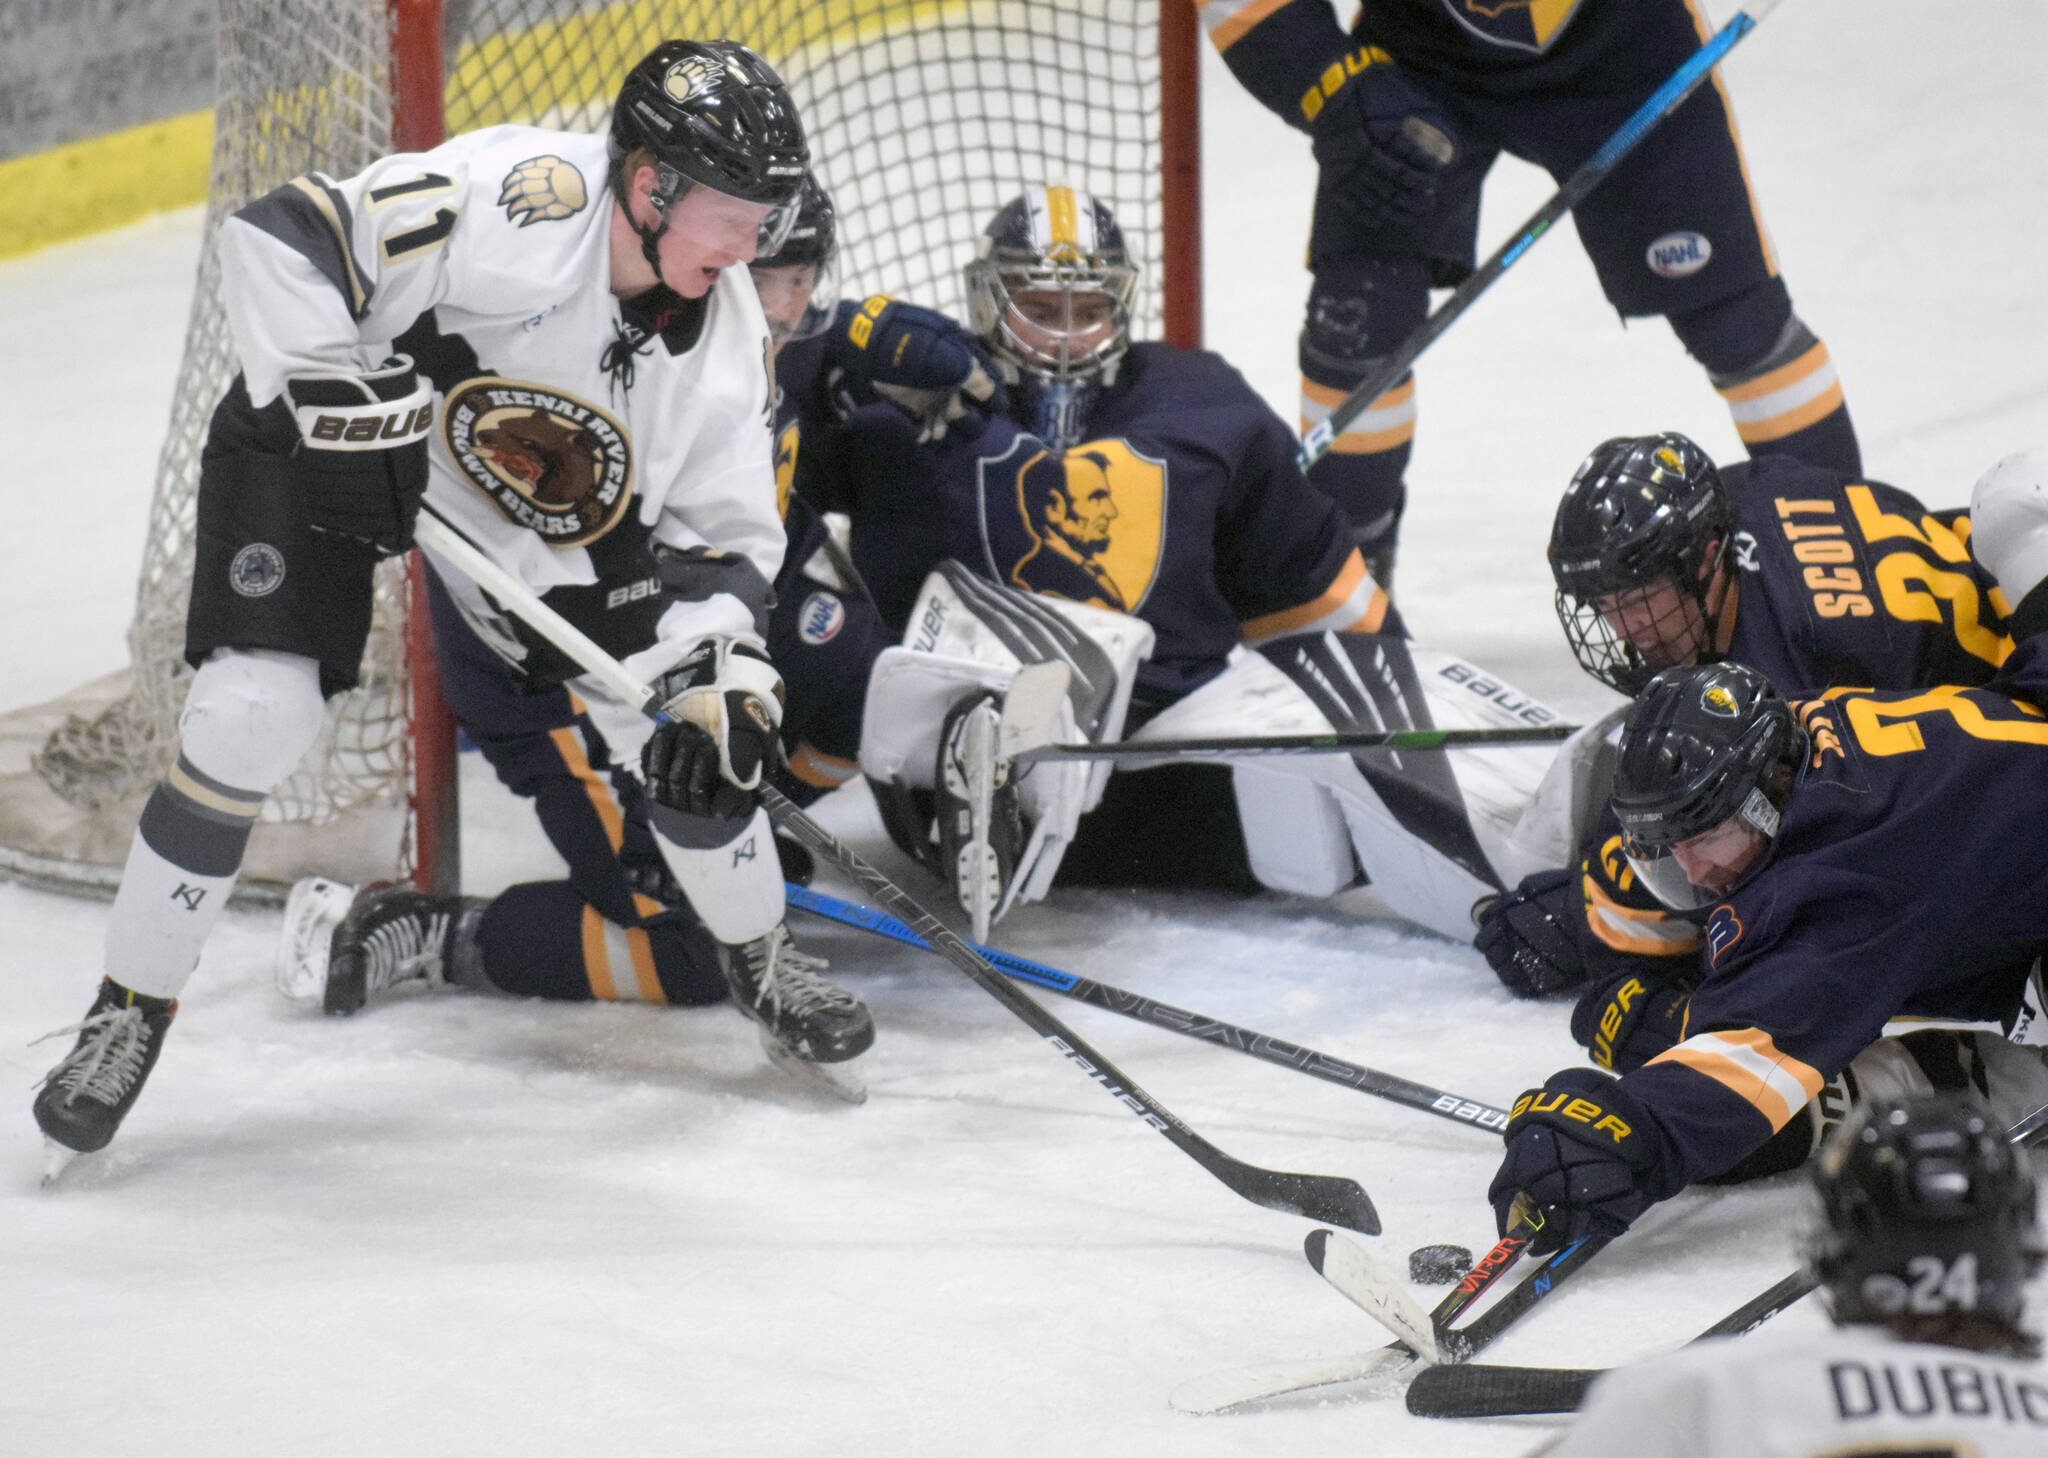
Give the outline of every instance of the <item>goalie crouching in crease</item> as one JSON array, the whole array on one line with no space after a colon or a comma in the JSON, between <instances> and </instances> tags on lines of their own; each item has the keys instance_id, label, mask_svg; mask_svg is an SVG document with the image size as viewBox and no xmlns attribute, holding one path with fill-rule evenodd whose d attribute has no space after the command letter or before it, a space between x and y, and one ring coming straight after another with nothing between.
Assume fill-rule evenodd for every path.
<instances>
[{"instance_id":1,"label":"goalie crouching in crease","mask_svg":"<svg viewBox=\"0 0 2048 1458\"><path fill-rule=\"evenodd\" d=\"M1471 902L1544 861L1515 854L1508 842L1553 752L1548 749L1417 755L1385 753L1151 765L1111 775L1106 763L1038 762L1013 775L993 750L1007 685L1023 664L1064 661L1073 676L1053 737L1095 741L1550 722L1550 711L1468 664L1409 645L1393 607L1368 572L1341 512L1302 477L1295 434L1219 356L1128 337L1137 273L1111 210L1083 191L1047 184L1010 201L993 218L964 274L973 330L1003 388L995 399L938 394L922 416L899 397L861 407L805 448L852 515L852 559L900 643L879 654L866 686L859 756L894 839L950 884L980 928L1055 884L1265 888L1325 897L1367 878L1396 913L1451 936L1469 936ZM842 325L857 339L882 338L909 306L875 297Z\"/></svg>"},{"instance_id":2,"label":"goalie crouching in crease","mask_svg":"<svg viewBox=\"0 0 2048 1458\"><path fill-rule=\"evenodd\" d=\"M322 699L354 685L369 624L373 567L409 545L421 495L489 554L652 682L683 723L660 728L585 684L452 571L440 576L435 617L457 706L513 788L529 793L572 867L572 880L515 888L487 904L396 889L300 889L284 973L289 989L344 1013L399 984L458 984L545 996L705 1003L733 997L777 1054L797 1060L847 1060L873 1039L868 1011L789 948L769 834L753 788L770 753L782 694L755 617L783 551L768 437L767 327L744 263L791 226L809 154L787 90L757 55L730 42L667 41L638 62L621 88L609 138L513 126L483 128L424 154L389 157L342 182L311 173L249 205L221 228L226 304L241 371L213 419L202 467L187 658L195 667L177 762L146 807L109 923L104 982L33 1106L54 1161L106 1146L147 1080L263 801L322 730Z\"/></svg>"},{"instance_id":3,"label":"goalie crouching in crease","mask_svg":"<svg viewBox=\"0 0 2048 1458\"><path fill-rule=\"evenodd\" d=\"M1989 685L1913 691L1836 689L1788 703L1759 672L1733 663L1663 670L1644 688L1622 728L1612 796L1629 868L1668 909L1704 917L1703 971L1680 1003L1622 987L1583 1002L1573 1030L1611 1070L1565 1069L1517 1101L1490 1196L1503 1227L1517 1194L1544 1210L1546 1243L1622 1231L1649 1206L1700 1180L1792 1168L1808 1154L1834 1100L1861 1090L1976 1086L2006 1122L2048 1101L2040 959L2048 940L2048 873L2038 794L2048 767L2048 635L2048 497L2040 452L2005 460L1977 484L1972 548L2015 607L2010 624L2018 645ZM1948 1024L1881 1041L1894 1018Z\"/></svg>"}]
</instances>

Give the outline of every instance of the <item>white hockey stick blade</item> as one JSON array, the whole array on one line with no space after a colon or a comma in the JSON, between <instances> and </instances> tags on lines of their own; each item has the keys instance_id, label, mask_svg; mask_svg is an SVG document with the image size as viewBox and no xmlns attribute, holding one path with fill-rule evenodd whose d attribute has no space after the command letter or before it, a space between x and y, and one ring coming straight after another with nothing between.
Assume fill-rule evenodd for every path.
<instances>
[{"instance_id":1,"label":"white hockey stick blade","mask_svg":"<svg viewBox=\"0 0 2048 1458\"><path fill-rule=\"evenodd\" d=\"M784 892L771 823L764 808L758 808L745 829L726 844L702 850L684 847L657 832L657 845L683 893L714 939L737 947L766 935L783 920Z\"/></svg>"},{"instance_id":2,"label":"white hockey stick blade","mask_svg":"<svg viewBox=\"0 0 2048 1458\"><path fill-rule=\"evenodd\" d=\"M279 992L290 1002L304 1006L318 1006L323 1002L333 932L346 917L356 895L355 887L320 877L307 877L293 884L286 901L274 977Z\"/></svg>"},{"instance_id":3,"label":"white hockey stick blade","mask_svg":"<svg viewBox=\"0 0 2048 1458\"><path fill-rule=\"evenodd\" d=\"M1178 1385L1169 1396L1170 1404L1178 1411L1196 1415L1217 1414L1279 1397L1362 1380L1416 1362L1413 1354L1395 1345L1364 1352L1324 1358L1298 1359L1216 1371L1192 1378Z\"/></svg>"},{"instance_id":4,"label":"white hockey stick blade","mask_svg":"<svg viewBox=\"0 0 2048 1458\"><path fill-rule=\"evenodd\" d=\"M820 1064L803 1059L763 1028L758 1028L760 1042L769 1059L777 1068L810 1087L853 1105L864 1104L867 1098L866 1084L848 1062Z\"/></svg>"},{"instance_id":5,"label":"white hockey stick blade","mask_svg":"<svg viewBox=\"0 0 2048 1458\"><path fill-rule=\"evenodd\" d=\"M1049 743L1060 707L1068 693L1072 676L1071 668L1062 661L1049 661L1023 666L1010 682L1005 692L996 753L1005 763L1024 750Z\"/></svg>"},{"instance_id":6,"label":"white hockey stick blade","mask_svg":"<svg viewBox=\"0 0 2048 1458\"><path fill-rule=\"evenodd\" d=\"M1439 1360L1434 1326L1430 1318L1397 1282L1357 1244L1328 1229L1312 1230L1305 1239L1305 1251L1312 1266L1334 1289L1377 1320L1425 1361L1434 1364Z\"/></svg>"}]
</instances>

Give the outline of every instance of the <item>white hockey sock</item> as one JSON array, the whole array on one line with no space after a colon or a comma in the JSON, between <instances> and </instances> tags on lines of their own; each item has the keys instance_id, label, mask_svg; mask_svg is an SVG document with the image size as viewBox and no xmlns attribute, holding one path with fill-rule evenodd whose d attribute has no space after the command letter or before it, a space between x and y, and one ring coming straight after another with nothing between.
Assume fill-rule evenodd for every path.
<instances>
[{"instance_id":1,"label":"white hockey sock","mask_svg":"<svg viewBox=\"0 0 2048 1458\"><path fill-rule=\"evenodd\" d=\"M179 756L146 805L129 853L108 929L104 969L118 984L151 997L176 997L189 979L202 947L236 880L250 831L269 793L288 774L317 736L323 717L317 663L292 654L222 651L201 668L187 701Z\"/></svg>"}]
</instances>

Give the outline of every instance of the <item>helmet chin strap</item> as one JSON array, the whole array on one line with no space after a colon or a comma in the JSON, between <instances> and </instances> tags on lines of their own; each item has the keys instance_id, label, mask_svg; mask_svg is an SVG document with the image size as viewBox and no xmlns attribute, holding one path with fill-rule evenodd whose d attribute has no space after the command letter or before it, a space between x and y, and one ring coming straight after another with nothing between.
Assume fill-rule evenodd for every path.
<instances>
[{"instance_id":1,"label":"helmet chin strap","mask_svg":"<svg viewBox=\"0 0 2048 1458\"><path fill-rule=\"evenodd\" d=\"M644 227L635 217L622 168L613 177L612 192L630 227L640 241L642 254L654 274L656 288L666 284L658 254L659 241L669 228L669 211L667 206L656 207L660 225L653 228Z\"/></svg>"}]
</instances>

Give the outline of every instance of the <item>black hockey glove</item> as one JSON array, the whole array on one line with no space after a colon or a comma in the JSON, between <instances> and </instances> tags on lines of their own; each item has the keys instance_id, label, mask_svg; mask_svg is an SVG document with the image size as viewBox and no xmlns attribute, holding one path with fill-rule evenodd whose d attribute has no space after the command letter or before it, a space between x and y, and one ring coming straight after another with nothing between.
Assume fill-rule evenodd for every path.
<instances>
[{"instance_id":1,"label":"black hockey glove","mask_svg":"<svg viewBox=\"0 0 2048 1458\"><path fill-rule=\"evenodd\" d=\"M721 747L709 732L694 723L659 724L643 750L642 765L652 805L650 813L655 825L675 843L694 848L723 844L754 816L756 792L736 785L721 772ZM697 824L680 826L674 817L683 816Z\"/></svg>"},{"instance_id":2,"label":"black hockey glove","mask_svg":"<svg viewBox=\"0 0 2048 1458\"><path fill-rule=\"evenodd\" d=\"M1537 998L1569 991L1584 983L1592 973L1582 954L1577 932L1586 915L1577 867L1530 874L1513 890L1482 899L1472 908L1477 930L1473 942L1506 987L1518 997Z\"/></svg>"},{"instance_id":3,"label":"black hockey glove","mask_svg":"<svg viewBox=\"0 0 2048 1458\"><path fill-rule=\"evenodd\" d=\"M1643 1188L1660 1161L1658 1135L1645 1108L1610 1076L1586 1069L1568 1069L1554 1075L1542 1086L1518 1097L1505 1130L1507 1153L1488 1191L1500 1231L1505 1234L1516 1195L1525 1194L1544 1214L1545 1224L1530 1250L1541 1255L1588 1235L1621 1234L1655 1199Z\"/></svg>"},{"instance_id":4,"label":"black hockey glove","mask_svg":"<svg viewBox=\"0 0 2048 1458\"><path fill-rule=\"evenodd\" d=\"M1415 224L1434 206L1439 176L1458 151L1453 125L1432 99L1375 46L1356 49L1331 67L1348 73L1333 95L1319 87L1309 94L1321 103L1309 119L1313 154L1320 170L1319 188L1340 218L1362 231Z\"/></svg>"},{"instance_id":5,"label":"black hockey glove","mask_svg":"<svg viewBox=\"0 0 2048 1458\"><path fill-rule=\"evenodd\" d=\"M1000 412L1006 400L1001 380L987 365L976 340L947 315L877 294L859 304L843 303L826 352L826 385L841 416L877 400L886 400L918 423L920 443L938 440L971 409L986 413Z\"/></svg>"},{"instance_id":6,"label":"black hockey glove","mask_svg":"<svg viewBox=\"0 0 2048 1458\"><path fill-rule=\"evenodd\" d=\"M1683 1040L1696 964L1692 957L1677 957L1669 968L1646 965L1619 973L1586 992L1574 1008L1571 1023L1572 1036L1588 1049L1595 1064L1622 1075L1639 1067ZM1647 964L1653 959L1634 959Z\"/></svg>"},{"instance_id":7,"label":"black hockey glove","mask_svg":"<svg viewBox=\"0 0 2048 1458\"><path fill-rule=\"evenodd\" d=\"M410 549L415 517L428 480L427 443L434 416L431 384L417 378L411 359L397 355L369 375L295 375L286 379L286 395L300 436L292 464L303 489L307 524L314 530L366 542L390 556Z\"/></svg>"}]
</instances>

